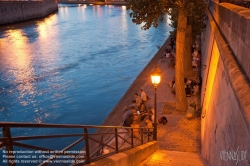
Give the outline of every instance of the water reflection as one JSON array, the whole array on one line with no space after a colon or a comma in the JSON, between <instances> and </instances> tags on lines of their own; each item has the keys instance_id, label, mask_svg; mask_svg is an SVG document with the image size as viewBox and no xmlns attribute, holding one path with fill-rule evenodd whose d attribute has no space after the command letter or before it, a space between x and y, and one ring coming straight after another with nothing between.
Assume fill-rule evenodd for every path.
<instances>
[{"instance_id":1,"label":"water reflection","mask_svg":"<svg viewBox=\"0 0 250 166\"><path fill-rule=\"evenodd\" d=\"M135 78L142 69L152 57L157 50L156 45L161 45L165 40L168 35L168 28L166 23L160 25L158 29L154 29L147 31L141 31L140 27L132 23L125 6L97 6L75 5L65 5L65 7L59 7L59 12L48 17L27 23L17 24L10 27L0 28L0 121L19 121L43 123L66 123L99 125L118 101Z\"/></svg>"},{"instance_id":2,"label":"water reflection","mask_svg":"<svg viewBox=\"0 0 250 166\"><path fill-rule=\"evenodd\" d=\"M127 11L126 6L122 6L121 9L122 9L121 13L122 25L121 23L122 29L121 27L122 31L123 33L125 30L125 33L128 29L128 25L127 20L128 22L127 17Z\"/></svg>"},{"instance_id":3,"label":"water reflection","mask_svg":"<svg viewBox=\"0 0 250 166\"><path fill-rule=\"evenodd\" d=\"M102 6L98 5L94 5L93 8L93 12L99 17L103 15L102 12L103 14L102 10Z\"/></svg>"},{"instance_id":4,"label":"water reflection","mask_svg":"<svg viewBox=\"0 0 250 166\"><path fill-rule=\"evenodd\" d=\"M34 74L34 70L32 66L32 57L30 51L29 45L26 43L28 43L28 39L23 31L19 29L11 29L6 32L6 36L9 36L3 40L3 44L4 42L3 48L12 48L9 50L2 50L5 51L11 52L10 56L6 57L5 62L7 62L11 70L8 71L14 76L14 80L13 81L19 91L19 98L22 105L25 106L28 104L26 100L22 100L26 94L32 95L35 93L35 89L33 84Z\"/></svg>"},{"instance_id":5,"label":"water reflection","mask_svg":"<svg viewBox=\"0 0 250 166\"><path fill-rule=\"evenodd\" d=\"M9 27L4 31L0 31L0 36L4 36L0 40L0 109L3 114L1 116L1 120L14 121L25 121L33 117L34 122L40 123L46 118L50 117L51 115L45 108L40 106L41 102L42 102L41 97L47 90L40 87L44 85L41 81L48 77L55 75L55 73L48 66L54 64L54 60L58 60L56 52L58 52L59 48L58 42L51 44L53 39L58 37L58 27L56 26L57 22L57 15L52 15L43 20L39 20L34 24L26 23L19 25ZM41 68L48 68L48 70L41 70ZM48 81L46 88L51 84ZM26 26L26 28L21 28L22 26ZM50 86L53 87L55 83Z\"/></svg>"},{"instance_id":6,"label":"water reflection","mask_svg":"<svg viewBox=\"0 0 250 166\"><path fill-rule=\"evenodd\" d=\"M67 18L68 16L68 12L69 12L68 8L70 7L67 6L59 6L60 9L60 13L63 18Z\"/></svg>"},{"instance_id":7,"label":"water reflection","mask_svg":"<svg viewBox=\"0 0 250 166\"><path fill-rule=\"evenodd\" d=\"M42 39L47 39L47 41L50 37L51 32L52 30L54 34L56 32L58 31L57 26L53 26L57 21L57 16L55 15L51 15L51 16L47 18L42 21L39 21L37 25L37 30L39 34L39 38ZM53 27L53 29L49 29L52 27Z\"/></svg>"}]
</instances>

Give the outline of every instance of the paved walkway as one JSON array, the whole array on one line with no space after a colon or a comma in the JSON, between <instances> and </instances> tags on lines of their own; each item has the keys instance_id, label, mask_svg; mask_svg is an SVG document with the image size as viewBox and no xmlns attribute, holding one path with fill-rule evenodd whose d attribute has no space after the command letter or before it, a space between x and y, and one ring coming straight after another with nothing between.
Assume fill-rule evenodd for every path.
<instances>
[{"instance_id":1,"label":"paved walkway","mask_svg":"<svg viewBox=\"0 0 250 166\"><path fill-rule=\"evenodd\" d=\"M171 92L171 90L168 84L174 77L175 73L175 69L168 68L168 63L169 63L167 58L161 58L164 52L166 47L168 46L168 42L165 42L158 52L142 71L109 115L104 121L101 125L122 125L126 112L122 110L124 110L124 106L130 104L134 97L134 93L139 91L140 87L144 90L151 99L147 101L146 106L154 108L154 87L151 82L150 73L156 63L162 72L161 78L162 79L157 89L157 120L162 116L166 116L169 122L165 125L158 125L158 134L159 150L143 162L142 161L141 166L172 165L176 166L183 165L205 165L204 162L200 156L201 148L201 137L200 135L201 131L200 108L200 95L196 96L192 96L187 98L188 102L192 100L196 102L197 106L196 118L188 120L186 117L186 112L175 111L175 96ZM196 74L192 77L187 79L196 79L199 71L195 68L194 70Z\"/></svg>"},{"instance_id":2,"label":"paved walkway","mask_svg":"<svg viewBox=\"0 0 250 166\"><path fill-rule=\"evenodd\" d=\"M200 102L199 96L195 96L187 97L188 102L192 100L197 103L197 117L190 120L186 118L186 112L175 111L175 95L172 94L170 88L168 84L174 77L175 69L168 68L168 59L164 58L158 58L158 66L162 71L162 79L157 89L157 120L162 116L166 116L168 120L167 125L158 125L158 138L160 149L165 150L170 150L188 152L195 152L200 153L200 120L199 114ZM154 108L154 89L150 79L141 86L151 99L146 103L147 107L150 106ZM195 68L197 74L191 78L196 80L198 72Z\"/></svg>"},{"instance_id":3,"label":"paved walkway","mask_svg":"<svg viewBox=\"0 0 250 166\"><path fill-rule=\"evenodd\" d=\"M167 84L174 78L175 70L167 67L169 62L167 58L162 58L158 57L158 66L162 71L162 79L157 89L157 120L162 116L167 117L168 121L167 125L158 124L158 136L159 150L142 163L140 164L145 166L166 165L206 165L206 162L202 159L200 155L201 151L201 135L200 102L200 95L196 96L187 97L188 102L193 101L197 104L196 115L195 119L186 119L186 112L175 111L175 95L172 94L170 88ZM150 79L149 79L141 86L151 99L146 103L147 107L150 106L154 107L154 89ZM199 69L194 69L195 75L187 79L196 79L199 73ZM166 43L163 47L167 45Z\"/></svg>"},{"instance_id":4,"label":"paved walkway","mask_svg":"<svg viewBox=\"0 0 250 166\"><path fill-rule=\"evenodd\" d=\"M168 68L168 59L159 59L158 63L158 67L162 70L162 80L159 85L157 89L157 120L162 116L166 116L168 120L167 125L158 125L158 140L160 149L165 150L171 150L187 152L196 152L200 153L200 121L199 117L189 120L186 117L186 112L175 111L175 95L172 94L169 85L168 87L168 82L172 80L174 76L175 70ZM151 81L147 81L142 87L144 90L151 98L145 105L154 107L154 89ZM199 110L200 105L200 101L198 96L187 97L188 102L192 100L196 102ZM197 77L194 75L193 79Z\"/></svg>"},{"instance_id":5,"label":"paved walkway","mask_svg":"<svg viewBox=\"0 0 250 166\"><path fill-rule=\"evenodd\" d=\"M171 151L162 150L158 150L152 155L142 163L138 166L209 166L203 159L200 154L196 153L185 152Z\"/></svg>"}]
</instances>

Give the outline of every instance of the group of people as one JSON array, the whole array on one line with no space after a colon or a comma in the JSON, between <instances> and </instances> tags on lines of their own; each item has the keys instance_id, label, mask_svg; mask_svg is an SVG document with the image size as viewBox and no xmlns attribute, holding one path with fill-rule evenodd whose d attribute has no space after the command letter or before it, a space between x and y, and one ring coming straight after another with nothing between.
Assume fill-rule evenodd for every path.
<instances>
[{"instance_id":1,"label":"group of people","mask_svg":"<svg viewBox=\"0 0 250 166\"><path fill-rule=\"evenodd\" d=\"M192 56L192 67L195 68L199 68L200 67L201 59L201 53L198 48L199 48L199 45L198 44L194 44L192 47L192 53L193 51Z\"/></svg>"},{"instance_id":2,"label":"group of people","mask_svg":"<svg viewBox=\"0 0 250 166\"><path fill-rule=\"evenodd\" d=\"M165 51L161 58L167 57L165 58L169 59L169 66L167 67L171 68L174 68L175 66L175 38L171 38L170 43L165 50ZM196 43L194 43L192 47L192 67L194 68L198 68L200 67L201 59L201 52L199 50L199 45Z\"/></svg>"},{"instance_id":3,"label":"group of people","mask_svg":"<svg viewBox=\"0 0 250 166\"><path fill-rule=\"evenodd\" d=\"M162 56L161 58L166 57L168 60L169 58L169 66L167 67L172 68L176 67L175 66L175 39L173 38L171 38L170 43L165 50L165 52Z\"/></svg>"},{"instance_id":4,"label":"group of people","mask_svg":"<svg viewBox=\"0 0 250 166\"><path fill-rule=\"evenodd\" d=\"M131 127L135 128L142 127L152 128L153 127L154 117L154 109L150 107L147 107L146 104L149 99L149 98L145 92L144 93L143 89L139 89L139 94L137 93L134 94L134 100L132 100L132 103L127 106L125 106L126 111L125 119L123 125L123 126L127 127ZM134 136L138 136L139 132L138 130L134 130ZM150 129L150 132L154 131L152 130L154 129Z\"/></svg>"},{"instance_id":5,"label":"group of people","mask_svg":"<svg viewBox=\"0 0 250 166\"><path fill-rule=\"evenodd\" d=\"M184 82L183 86L185 87L186 96L189 97L192 95L197 95L199 92L201 84L200 80L201 80L199 76L197 79L198 80L184 78ZM168 83L172 93L175 94L175 77L173 80Z\"/></svg>"},{"instance_id":6,"label":"group of people","mask_svg":"<svg viewBox=\"0 0 250 166\"><path fill-rule=\"evenodd\" d=\"M200 66L201 60L200 51L195 50L192 54L192 67L195 68L199 68Z\"/></svg>"}]
</instances>

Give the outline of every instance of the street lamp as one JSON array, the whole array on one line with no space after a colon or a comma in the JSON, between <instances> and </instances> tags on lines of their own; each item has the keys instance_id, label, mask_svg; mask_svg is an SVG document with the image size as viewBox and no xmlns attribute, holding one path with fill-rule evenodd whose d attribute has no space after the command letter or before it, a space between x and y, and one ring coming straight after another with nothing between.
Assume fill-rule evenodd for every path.
<instances>
[{"instance_id":1,"label":"street lamp","mask_svg":"<svg viewBox=\"0 0 250 166\"><path fill-rule=\"evenodd\" d=\"M156 140L157 140L157 115L156 111L157 113L156 106L157 101L156 98L156 94L157 86L160 82L161 78L161 71L158 67L157 64L151 74L151 79L154 86L154 93L155 91L154 100L155 98L154 105L154 128L153 139Z\"/></svg>"}]
</instances>

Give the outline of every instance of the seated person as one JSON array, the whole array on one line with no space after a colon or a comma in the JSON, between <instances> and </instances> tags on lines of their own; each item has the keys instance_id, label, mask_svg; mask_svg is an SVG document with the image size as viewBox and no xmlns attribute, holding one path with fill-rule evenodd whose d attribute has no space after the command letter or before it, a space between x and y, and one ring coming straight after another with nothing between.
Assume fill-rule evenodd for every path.
<instances>
[{"instance_id":1,"label":"seated person","mask_svg":"<svg viewBox=\"0 0 250 166\"><path fill-rule=\"evenodd\" d=\"M141 106L142 100L136 92L135 95L134 93L136 107L139 108L140 104Z\"/></svg>"},{"instance_id":2,"label":"seated person","mask_svg":"<svg viewBox=\"0 0 250 166\"><path fill-rule=\"evenodd\" d=\"M168 83L170 88L173 88L173 86L175 83L175 78L174 76L173 80Z\"/></svg>"},{"instance_id":3,"label":"seated person","mask_svg":"<svg viewBox=\"0 0 250 166\"><path fill-rule=\"evenodd\" d=\"M140 94L142 95L140 95L142 102L146 102L147 100L147 96L145 92L141 89L140 90Z\"/></svg>"},{"instance_id":4,"label":"seated person","mask_svg":"<svg viewBox=\"0 0 250 166\"><path fill-rule=\"evenodd\" d=\"M136 114L138 113L134 114L133 119L133 121L140 122L140 118L138 114Z\"/></svg>"},{"instance_id":5,"label":"seated person","mask_svg":"<svg viewBox=\"0 0 250 166\"><path fill-rule=\"evenodd\" d=\"M136 93L134 94L135 100L132 100L132 104L131 104L127 106L125 106L125 109L130 109L128 108L135 107L137 110L139 108L142 102L142 100L138 94Z\"/></svg>"},{"instance_id":6,"label":"seated person","mask_svg":"<svg viewBox=\"0 0 250 166\"><path fill-rule=\"evenodd\" d=\"M166 58L170 58L171 56L170 52L167 52L166 54Z\"/></svg>"},{"instance_id":7,"label":"seated person","mask_svg":"<svg viewBox=\"0 0 250 166\"><path fill-rule=\"evenodd\" d=\"M133 136L135 137L139 137L139 129L140 125L136 122L138 121L133 121L133 124L132 122L131 126L133 129Z\"/></svg>"},{"instance_id":8,"label":"seated person","mask_svg":"<svg viewBox=\"0 0 250 166\"><path fill-rule=\"evenodd\" d=\"M149 120L153 121L151 122L154 123L154 109L151 107L149 107L149 112L148 116Z\"/></svg>"},{"instance_id":9,"label":"seated person","mask_svg":"<svg viewBox=\"0 0 250 166\"><path fill-rule=\"evenodd\" d=\"M152 135L153 133L153 124L151 120L150 119L146 119L147 128L152 128L150 129L146 130L150 132L148 134Z\"/></svg>"},{"instance_id":10,"label":"seated person","mask_svg":"<svg viewBox=\"0 0 250 166\"><path fill-rule=\"evenodd\" d=\"M141 117L141 121L142 121L146 118L144 117L147 117L148 113L147 109L144 103L142 103L139 110L140 112Z\"/></svg>"},{"instance_id":11,"label":"seated person","mask_svg":"<svg viewBox=\"0 0 250 166\"><path fill-rule=\"evenodd\" d=\"M130 114L129 114L127 118L125 120L123 126L127 127L131 127L132 122L133 124L133 119L134 115L132 113Z\"/></svg>"},{"instance_id":12,"label":"seated person","mask_svg":"<svg viewBox=\"0 0 250 166\"><path fill-rule=\"evenodd\" d=\"M131 114L136 115L137 114L136 109L135 107L130 107L132 108L128 110L126 114L125 119L127 119L130 113Z\"/></svg>"}]
</instances>

